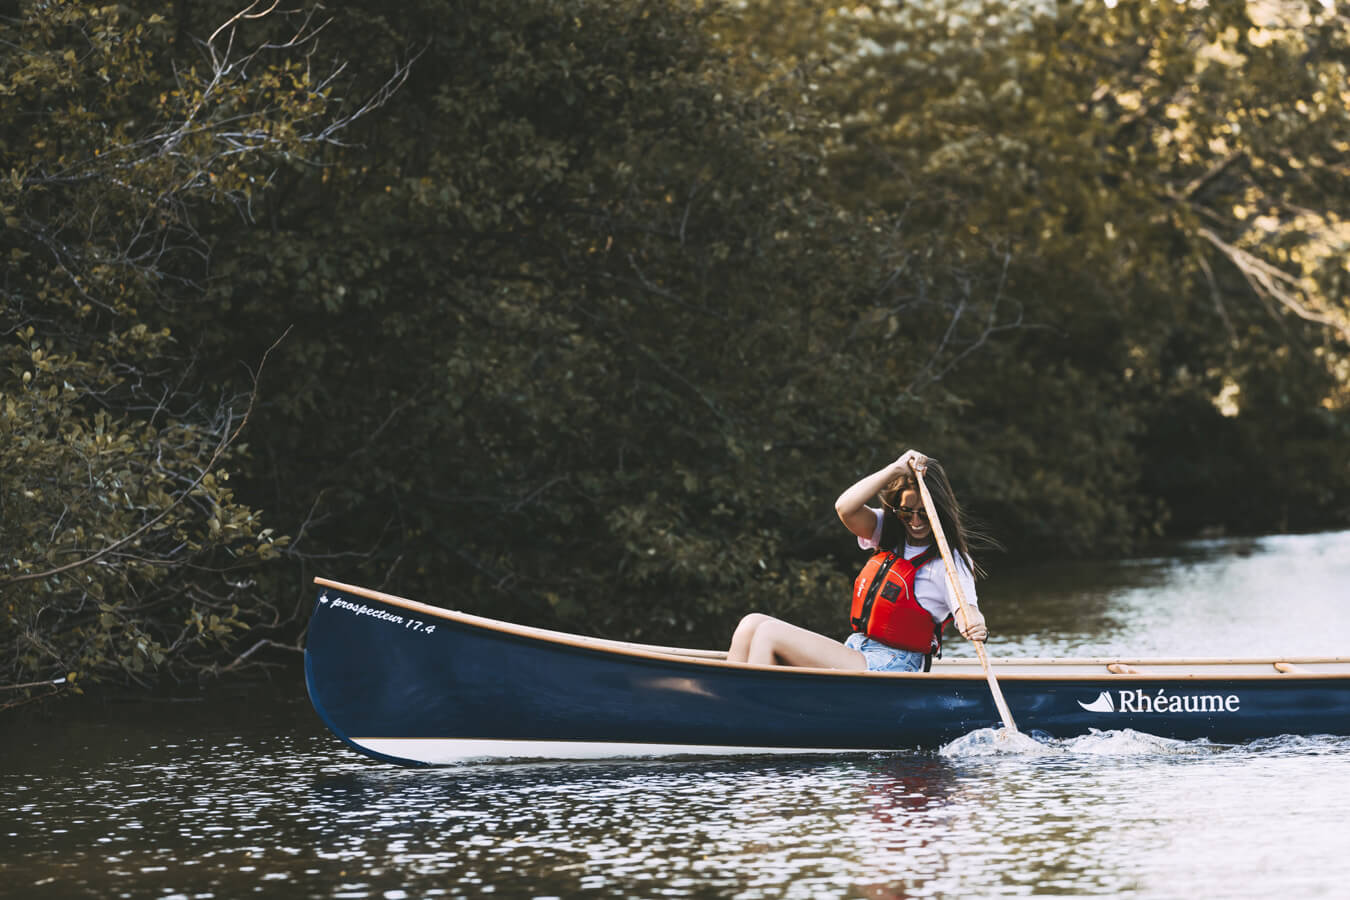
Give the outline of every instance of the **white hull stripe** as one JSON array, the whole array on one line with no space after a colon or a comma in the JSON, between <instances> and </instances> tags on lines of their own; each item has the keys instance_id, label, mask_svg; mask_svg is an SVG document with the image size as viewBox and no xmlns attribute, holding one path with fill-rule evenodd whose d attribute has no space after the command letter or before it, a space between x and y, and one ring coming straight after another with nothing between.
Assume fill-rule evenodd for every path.
<instances>
[{"instance_id":1,"label":"white hull stripe","mask_svg":"<svg viewBox=\"0 0 1350 900\"><path fill-rule=\"evenodd\" d=\"M561 741L524 741L477 739L389 738L351 738L352 743L372 752L389 757L435 765L459 763L482 760L639 758L677 756L712 756L786 754L796 755L888 752L883 748L873 750L826 748L799 748L605 742Z\"/></svg>"}]
</instances>

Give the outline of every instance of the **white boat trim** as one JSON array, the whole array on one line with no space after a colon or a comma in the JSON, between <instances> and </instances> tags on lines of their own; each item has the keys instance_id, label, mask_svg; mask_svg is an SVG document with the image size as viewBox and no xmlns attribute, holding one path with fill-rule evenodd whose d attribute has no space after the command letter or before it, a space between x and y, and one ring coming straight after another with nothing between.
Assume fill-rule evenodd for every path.
<instances>
[{"instance_id":1,"label":"white boat trim","mask_svg":"<svg viewBox=\"0 0 1350 900\"><path fill-rule=\"evenodd\" d=\"M693 756L864 754L893 752L894 748L886 749L769 747L611 742L431 738L375 738L360 737L348 739L363 750L389 757L434 765L446 765L481 761L621 759Z\"/></svg>"}]
</instances>

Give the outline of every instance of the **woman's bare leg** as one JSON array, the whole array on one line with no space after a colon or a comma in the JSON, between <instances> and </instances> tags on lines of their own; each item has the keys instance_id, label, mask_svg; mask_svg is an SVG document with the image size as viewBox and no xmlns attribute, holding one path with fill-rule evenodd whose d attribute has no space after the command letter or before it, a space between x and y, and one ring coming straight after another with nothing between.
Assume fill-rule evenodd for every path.
<instances>
[{"instance_id":1,"label":"woman's bare leg","mask_svg":"<svg viewBox=\"0 0 1350 900\"><path fill-rule=\"evenodd\" d=\"M763 622L772 621L770 617L759 613L751 613L742 618L733 635L727 657L728 661L737 662L746 662L755 631Z\"/></svg>"},{"instance_id":2,"label":"woman's bare leg","mask_svg":"<svg viewBox=\"0 0 1350 900\"><path fill-rule=\"evenodd\" d=\"M756 613L744 617L733 636L727 659L734 662L747 662L760 665L781 665L861 670L867 668L864 655L828 637L768 616Z\"/></svg>"}]
</instances>

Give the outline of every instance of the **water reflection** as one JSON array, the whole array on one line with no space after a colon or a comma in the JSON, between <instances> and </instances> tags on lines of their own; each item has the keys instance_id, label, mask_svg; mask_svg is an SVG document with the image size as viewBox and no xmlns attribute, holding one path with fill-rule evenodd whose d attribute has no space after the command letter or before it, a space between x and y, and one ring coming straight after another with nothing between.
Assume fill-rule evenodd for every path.
<instances>
[{"instance_id":1,"label":"water reflection","mask_svg":"<svg viewBox=\"0 0 1350 900\"><path fill-rule=\"evenodd\" d=\"M998 656L1343 656L1350 652L1350 616L1344 612L1345 585L1350 582L1350 531L1321 534L1183 542L1169 547L1166 555L1121 561L1081 562L996 573L981 589L981 604L992 625L991 651Z\"/></svg>"}]
</instances>

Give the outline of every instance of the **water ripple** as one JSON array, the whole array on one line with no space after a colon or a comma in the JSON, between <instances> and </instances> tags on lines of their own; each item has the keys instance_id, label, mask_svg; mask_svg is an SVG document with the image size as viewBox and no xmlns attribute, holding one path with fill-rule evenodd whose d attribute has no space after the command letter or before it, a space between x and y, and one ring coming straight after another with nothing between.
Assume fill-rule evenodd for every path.
<instances>
[{"instance_id":1,"label":"water ripple","mask_svg":"<svg viewBox=\"0 0 1350 900\"><path fill-rule=\"evenodd\" d=\"M1343 869L1341 843L1325 825L1348 815L1347 738L1281 738L1235 746L1169 741L1122 730L1061 741L1031 740L1035 752L1009 752L995 732L970 734L938 753L899 753L835 759L770 759L478 765L436 770L399 769L364 761L319 733L238 740L186 739L155 745L96 767L54 766L41 773L39 794L30 776L0 775L0 835L6 835L4 894L15 896L264 896L374 898L408 896L544 895L789 897L1012 896L1041 893L1175 896L1213 877L1229 885L1228 897L1286 890L1287 870L1260 868L1276 848ZM1265 849L1253 857L1248 829L1260 825ZM1203 864L1177 854L1202 852Z\"/></svg>"}]
</instances>

